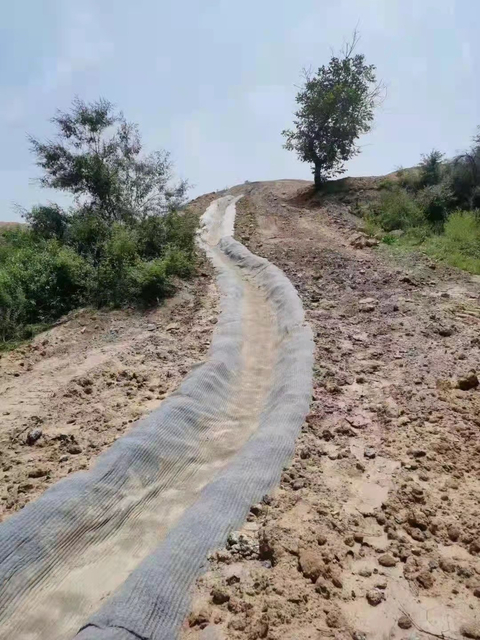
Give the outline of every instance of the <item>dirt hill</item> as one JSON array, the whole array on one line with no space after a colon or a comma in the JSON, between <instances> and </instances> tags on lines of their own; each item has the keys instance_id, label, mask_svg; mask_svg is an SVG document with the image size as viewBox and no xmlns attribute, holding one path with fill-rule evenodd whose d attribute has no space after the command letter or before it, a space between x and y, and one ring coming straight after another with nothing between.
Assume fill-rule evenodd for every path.
<instances>
[{"instance_id":1,"label":"dirt hill","mask_svg":"<svg viewBox=\"0 0 480 640\"><path fill-rule=\"evenodd\" d=\"M311 408L291 466L285 469L279 490L252 509L244 529L231 535L227 547L212 556L206 575L199 580L194 607L185 627L185 637L199 637L200 628L207 627L215 638L266 638L286 640L333 638L480 637L478 612L480 593L480 393L475 370L480 366L480 285L478 279L437 265L420 255L395 261L380 248L359 243L358 221L349 211L356 198L376 190L378 179L339 180L327 196L315 196L310 186L297 180L245 185L231 191L246 194L237 206L236 235L253 251L282 268L299 291L316 339L315 385Z\"/></svg>"}]
</instances>

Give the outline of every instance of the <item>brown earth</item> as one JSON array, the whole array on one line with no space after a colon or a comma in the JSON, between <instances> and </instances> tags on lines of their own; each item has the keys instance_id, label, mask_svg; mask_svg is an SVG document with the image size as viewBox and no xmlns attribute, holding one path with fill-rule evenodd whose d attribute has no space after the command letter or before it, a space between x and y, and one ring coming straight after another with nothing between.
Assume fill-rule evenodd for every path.
<instances>
[{"instance_id":1,"label":"brown earth","mask_svg":"<svg viewBox=\"0 0 480 640\"><path fill-rule=\"evenodd\" d=\"M201 257L196 275L191 282L178 282L177 294L155 310L144 313L132 310L103 311L87 309L72 313L51 329L37 336L32 342L0 356L0 522L38 496L53 483L73 472L90 468L97 456L128 430L132 423L158 406L168 394L176 389L189 370L205 356L217 316L218 295L209 263ZM192 203L191 208L200 215L213 198L213 193Z\"/></svg>"},{"instance_id":2,"label":"brown earth","mask_svg":"<svg viewBox=\"0 0 480 640\"><path fill-rule=\"evenodd\" d=\"M480 283L478 278L435 264L418 254L394 258L386 246L373 247L356 229L358 222L348 209L373 186L369 183L355 194L314 198L304 182L292 181L250 184L232 190L246 195L237 205L237 236L254 252L282 267L300 293L317 345L311 410L299 438L292 464L284 471L279 489L252 508L244 529L232 533L226 548L213 554L205 573L197 583L191 613L184 624L184 638L300 640L326 638L480 638L480 387L474 370L480 368Z\"/></svg>"}]
</instances>

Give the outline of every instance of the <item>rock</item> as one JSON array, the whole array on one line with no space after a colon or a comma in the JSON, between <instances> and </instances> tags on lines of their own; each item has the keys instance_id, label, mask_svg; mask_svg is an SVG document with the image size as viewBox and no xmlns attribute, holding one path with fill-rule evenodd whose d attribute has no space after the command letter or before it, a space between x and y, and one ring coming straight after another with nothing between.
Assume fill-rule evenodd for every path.
<instances>
[{"instance_id":1,"label":"rock","mask_svg":"<svg viewBox=\"0 0 480 640\"><path fill-rule=\"evenodd\" d=\"M411 619L407 616L406 615L402 615L398 620L397 622L398 626L402 629L408 629L412 627L412 623Z\"/></svg>"},{"instance_id":2,"label":"rock","mask_svg":"<svg viewBox=\"0 0 480 640\"><path fill-rule=\"evenodd\" d=\"M301 479L296 479L291 485L293 490L296 491L301 489L305 487L305 480Z\"/></svg>"},{"instance_id":3,"label":"rock","mask_svg":"<svg viewBox=\"0 0 480 640\"><path fill-rule=\"evenodd\" d=\"M380 590L384 590L387 588L388 584L386 578L380 577L375 582L374 587L380 589Z\"/></svg>"},{"instance_id":4,"label":"rock","mask_svg":"<svg viewBox=\"0 0 480 640\"><path fill-rule=\"evenodd\" d=\"M366 447L364 451L364 457L368 459L374 459L376 456L376 450L372 447Z\"/></svg>"},{"instance_id":5,"label":"rock","mask_svg":"<svg viewBox=\"0 0 480 640\"><path fill-rule=\"evenodd\" d=\"M215 587L211 590L210 594L212 598L212 603L219 605L223 604L229 601L230 595L225 591L219 587Z\"/></svg>"},{"instance_id":6,"label":"rock","mask_svg":"<svg viewBox=\"0 0 480 640\"><path fill-rule=\"evenodd\" d=\"M397 562L397 560L391 554L387 553L385 553L378 558L378 561L381 566L388 567L392 567L396 566Z\"/></svg>"},{"instance_id":7,"label":"rock","mask_svg":"<svg viewBox=\"0 0 480 640\"><path fill-rule=\"evenodd\" d=\"M370 589L366 594L366 598L368 602L371 606L378 606L384 599L384 595L380 590L376 589Z\"/></svg>"},{"instance_id":8,"label":"rock","mask_svg":"<svg viewBox=\"0 0 480 640\"><path fill-rule=\"evenodd\" d=\"M31 446L34 444L42 437L43 433L41 429L37 428L35 428L28 432L26 438L26 443Z\"/></svg>"},{"instance_id":9,"label":"rock","mask_svg":"<svg viewBox=\"0 0 480 640\"><path fill-rule=\"evenodd\" d=\"M472 621L461 626L460 632L464 636L476 640L480 639L480 620L477 619Z\"/></svg>"},{"instance_id":10,"label":"rock","mask_svg":"<svg viewBox=\"0 0 480 640\"><path fill-rule=\"evenodd\" d=\"M470 390L476 388L479 384L479 380L475 370L472 370L464 376L457 379L456 386L458 388L465 391Z\"/></svg>"},{"instance_id":11,"label":"rock","mask_svg":"<svg viewBox=\"0 0 480 640\"><path fill-rule=\"evenodd\" d=\"M332 583L336 588L340 589L343 587L343 583L339 573L331 571L331 575L330 578Z\"/></svg>"},{"instance_id":12,"label":"rock","mask_svg":"<svg viewBox=\"0 0 480 640\"><path fill-rule=\"evenodd\" d=\"M190 627L199 626L201 629L208 625L210 621L211 611L206 607L202 607L191 612L188 618L188 622Z\"/></svg>"},{"instance_id":13,"label":"rock","mask_svg":"<svg viewBox=\"0 0 480 640\"><path fill-rule=\"evenodd\" d=\"M475 540L470 544L469 549L470 554L475 555L476 555L480 554L480 540Z\"/></svg>"},{"instance_id":14,"label":"rock","mask_svg":"<svg viewBox=\"0 0 480 640\"><path fill-rule=\"evenodd\" d=\"M67 448L67 452L73 455L76 455L82 453L82 448L77 444L70 444Z\"/></svg>"},{"instance_id":15,"label":"rock","mask_svg":"<svg viewBox=\"0 0 480 640\"><path fill-rule=\"evenodd\" d=\"M326 623L328 627L333 628L339 628L341 625L341 616L338 611L334 610L330 610L332 611L329 611L326 617Z\"/></svg>"},{"instance_id":16,"label":"rock","mask_svg":"<svg viewBox=\"0 0 480 640\"><path fill-rule=\"evenodd\" d=\"M347 536L344 540L344 542L347 546L352 547L353 547L355 542L353 536Z\"/></svg>"},{"instance_id":17,"label":"rock","mask_svg":"<svg viewBox=\"0 0 480 640\"><path fill-rule=\"evenodd\" d=\"M447 573L454 573L455 571L455 564L451 561L445 558L441 558L439 562L439 567L444 571Z\"/></svg>"},{"instance_id":18,"label":"rock","mask_svg":"<svg viewBox=\"0 0 480 640\"><path fill-rule=\"evenodd\" d=\"M473 589L473 595L478 598L480 598L480 587L477 587Z\"/></svg>"},{"instance_id":19,"label":"rock","mask_svg":"<svg viewBox=\"0 0 480 640\"><path fill-rule=\"evenodd\" d=\"M319 577L325 573L325 565L320 555L310 550L304 549L299 552L299 568L305 578L309 578L312 582L316 582Z\"/></svg>"},{"instance_id":20,"label":"rock","mask_svg":"<svg viewBox=\"0 0 480 640\"><path fill-rule=\"evenodd\" d=\"M432 574L428 571L424 570L418 574L416 578L418 583L425 589L429 589L433 586L434 582L434 580Z\"/></svg>"},{"instance_id":21,"label":"rock","mask_svg":"<svg viewBox=\"0 0 480 640\"><path fill-rule=\"evenodd\" d=\"M358 574L363 577L369 577L372 575L372 571L366 568L363 568L358 571Z\"/></svg>"},{"instance_id":22,"label":"rock","mask_svg":"<svg viewBox=\"0 0 480 640\"><path fill-rule=\"evenodd\" d=\"M321 534L320 533L317 537L317 543L321 546L325 545L327 543L327 539L325 535Z\"/></svg>"},{"instance_id":23,"label":"rock","mask_svg":"<svg viewBox=\"0 0 480 640\"><path fill-rule=\"evenodd\" d=\"M315 591L321 595L324 598L328 600L331 596L330 588L326 581L322 578L320 578L316 581L315 586Z\"/></svg>"},{"instance_id":24,"label":"rock","mask_svg":"<svg viewBox=\"0 0 480 640\"><path fill-rule=\"evenodd\" d=\"M250 508L250 511L253 515L258 516L262 513L264 509L264 505L261 503L257 503Z\"/></svg>"},{"instance_id":25,"label":"rock","mask_svg":"<svg viewBox=\"0 0 480 640\"><path fill-rule=\"evenodd\" d=\"M460 530L457 526L453 525L450 525L447 530L448 535L451 541L456 541L459 539L460 535Z\"/></svg>"},{"instance_id":26,"label":"rock","mask_svg":"<svg viewBox=\"0 0 480 640\"><path fill-rule=\"evenodd\" d=\"M422 531L426 531L428 527L429 521L427 517L424 512L419 509L416 509L409 513L407 520L409 525L416 528L420 529Z\"/></svg>"},{"instance_id":27,"label":"rock","mask_svg":"<svg viewBox=\"0 0 480 640\"><path fill-rule=\"evenodd\" d=\"M48 475L48 470L46 469L41 468L37 468L32 470L28 472L28 477L33 478L39 478Z\"/></svg>"}]
</instances>

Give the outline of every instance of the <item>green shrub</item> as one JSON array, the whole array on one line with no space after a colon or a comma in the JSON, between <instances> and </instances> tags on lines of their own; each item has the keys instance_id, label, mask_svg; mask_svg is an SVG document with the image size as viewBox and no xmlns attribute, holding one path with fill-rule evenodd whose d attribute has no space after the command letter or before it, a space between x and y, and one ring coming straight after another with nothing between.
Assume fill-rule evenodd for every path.
<instances>
[{"instance_id":1,"label":"green shrub","mask_svg":"<svg viewBox=\"0 0 480 640\"><path fill-rule=\"evenodd\" d=\"M145 306L150 306L156 304L162 299L173 292L174 288L168 278L167 267L167 260L156 260L139 262L129 269L126 282L129 296L128 297L139 304Z\"/></svg>"},{"instance_id":2,"label":"green shrub","mask_svg":"<svg viewBox=\"0 0 480 640\"><path fill-rule=\"evenodd\" d=\"M462 211L458 210L450 215L445 224L444 230L445 238L459 249L472 257L480 258L480 219L478 214L471 211Z\"/></svg>"},{"instance_id":3,"label":"green shrub","mask_svg":"<svg viewBox=\"0 0 480 640\"><path fill-rule=\"evenodd\" d=\"M416 194L416 201L423 210L427 221L434 226L441 229L451 209L453 201L453 193L446 183L441 183L425 187Z\"/></svg>"},{"instance_id":4,"label":"green shrub","mask_svg":"<svg viewBox=\"0 0 480 640\"><path fill-rule=\"evenodd\" d=\"M411 195L405 189L399 188L382 192L379 203L374 206L372 212L378 223L384 230L389 231L396 229L406 229L413 226L419 226L424 222L425 218L424 212Z\"/></svg>"},{"instance_id":5,"label":"green shrub","mask_svg":"<svg viewBox=\"0 0 480 640\"><path fill-rule=\"evenodd\" d=\"M419 172L420 182L422 187L429 187L437 185L441 182L443 175L443 165L442 165L444 154L439 151L434 149L428 155L423 155L419 168Z\"/></svg>"},{"instance_id":6,"label":"green shrub","mask_svg":"<svg viewBox=\"0 0 480 640\"><path fill-rule=\"evenodd\" d=\"M92 267L70 248L64 246L53 240L37 242L29 246L27 233L24 246L19 247L14 245L4 249L2 263L0 267L0 334L3 340L21 337L25 326L31 324L42 324L50 322L87 300L89 284L92 278Z\"/></svg>"}]
</instances>

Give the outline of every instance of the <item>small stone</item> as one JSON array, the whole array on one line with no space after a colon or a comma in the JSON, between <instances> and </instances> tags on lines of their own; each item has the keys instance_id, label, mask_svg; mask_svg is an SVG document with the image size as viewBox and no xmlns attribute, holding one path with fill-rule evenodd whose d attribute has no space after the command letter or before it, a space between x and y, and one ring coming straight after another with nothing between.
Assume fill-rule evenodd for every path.
<instances>
[{"instance_id":1,"label":"small stone","mask_svg":"<svg viewBox=\"0 0 480 640\"><path fill-rule=\"evenodd\" d=\"M321 546L325 545L327 541L326 535L320 534L317 537L317 543Z\"/></svg>"},{"instance_id":2,"label":"small stone","mask_svg":"<svg viewBox=\"0 0 480 640\"><path fill-rule=\"evenodd\" d=\"M363 577L369 577L372 575L372 571L366 568L363 568L358 571L358 574Z\"/></svg>"},{"instance_id":3,"label":"small stone","mask_svg":"<svg viewBox=\"0 0 480 640\"><path fill-rule=\"evenodd\" d=\"M354 546L354 540L353 536L347 536L344 540L344 542L347 546L352 547Z\"/></svg>"},{"instance_id":4,"label":"small stone","mask_svg":"<svg viewBox=\"0 0 480 640\"><path fill-rule=\"evenodd\" d=\"M341 625L341 618L338 612L339 611L332 610L327 614L326 619L326 623L328 627L333 628L339 628Z\"/></svg>"},{"instance_id":5,"label":"small stone","mask_svg":"<svg viewBox=\"0 0 480 640\"><path fill-rule=\"evenodd\" d=\"M48 474L48 470L41 468L37 468L32 470L28 472L28 477L33 478L40 478L45 476Z\"/></svg>"},{"instance_id":6,"label":"small stone","mask_svg":"<svg viewBox=\"0 0 480 640\"><path fill-rule=\"evenodd\" d=\"M460 530L457 526L453 525L450 525L447 530L448 535L451 541L456 541L459 539L460 535Z\"/></svg>"},{"instance_id":7,"label":"small stone","mask_svg":"<svg viewBox=\"0 0 480 640\"><path fill-rule=\"evenodd\" d=\"M323 560L318 554L310 550L302 550L299 554L299 566L300 570L304 576L314 582L325 572L325 566Z\"/></svg>"},{"instance_id":8,"label":"small stone","mask_svg":"<svg viewBox=\"0 0 480 640\"><path fill-rule=\"evenodd\" d=\"M190 627L198 626L201 628L203 628L209 624L210 620L211 613L208 608L201 608L201 609L194 611L189 615L188 622Z\"/></svg>"},{"instance_id":9,"label":"small stone","mask_svg":"<svg viewBox=\"0 0 480 640\"><path fill-rule=\"evenodd\" d=\"M417 578L417 581L423 588L428 589L432 587L434 583L434 581L433 577L430 572L425 570L418 574L416 580Z\"/></svg>"},{"instance_id":10,"label":"small stone","mask_svg":"<svg viewBox=\"0 0 480 640\"><path fill-rule=\"evenodd\" d=\"M329 586L324 579L320 578L316 581L315 586L315 591L321 595L324 598L328 600L331 597L330 588Z\"/></svg>"},{"instance_id":11,"label":"small stone","mask_svg":"<svg viewBox=\"0 0 480 640\"><path fill-rule=\"evenodd\" d=\"M366 594L366 598L368 602L371 606L378 606L384 599L384 595L380 590L376 589L370 589Z\"/></svg>"},{"instance_id":12,"label":"small stone","mask_svg":"<svg viewBox=\"0 0 480 640\"><path fill-rule=\"evenodd\" d=\"M82 453L82 448L77 444L70 444L67 448L67 452L70 454L75 455Z\"/></svg>"},{"instance_id":13,"label":"small stone","mask_svg":"<svg viewBox=\"0 0 480 640\"><path fill-rule=\"evenodd\" d=\"M212 600L213 603L219 605L223 604L229 601L230 597L230 595L220 588L218 587L214 587L211 592Z\"/></svg>"},{"instance_id":14,"label":"small stone","mask_svg":"<svg viewBox=\"0 0 480 640\"><path fill-rule=\"evenodd\" d=\"M465 375L465 376L458 378L456 384L457 388L465 391L473 389L479 386L479 381L476 371L472 370Z\"/></svg>"},{"instance_id":15,"label":"small stone","mask_svg":"<svg viewBox=\"0 0 480 640\"><path fill-rule=\"evenodd\" d=\"M41 437L43 434L42 430L38 428L35 428L27 433L26 440L27 444L31 446L37 442Z\"/></svg>"},{"instance_id":16,"label":"small stone","mask_svg":"<svg viewBox=\"0 0 480 640\"><path fill-rule=\"evenodd\" d=\"M402 629L409 629L412 627L412 623L411 619L407 616L406 615L402 615L398 620L397 622L398 626Z\"/></svg>"},{"instance_id":17,"label":"small stone","mask_svg":"<svg viewBox=\"0 0 480 640\"><path fill-rule=\"evenodd\" d=\"M444 571L447 573L454 573L455 571L455 564L451 561L445 558L441 558L439 562L439 567Z\"/></svg>"},{"instance_id":18,"label":"small stone","mask_svg":"<svg viewBox=\"0 0 480 640\"><path fill-rule=\"evenodd\" d=\"M378 558L378 561L381 566L388 567L392 567L396 566L397 562L397 560L391 554L387 553L385 553Z\"/></svg>"},{"instance_id":19,"label":"small stone","mask_svg":"<svg viewBox=\"0 0 480 640\"><path fill-rule=\"evenodd\" d=\"M381 577L377 579L374 586L377 588L381 590L385 590L387 588L388 584L386 579L382 577Z\"/></svg>"},{"instance_id":20,"label":"small stone","mask_svg":"<svg viewBox=\"0 0 480 640\"><path fill-rule=\"evenodd\" d=\"M305 481L302 479L296 479L292 484L292 488L296 491L301 489L305 487Z\"/></svg>"},{"instance_id":21,"label":"small stone","mask_svg":"<svg viewBox=\"0 0 480 640\"><path fill-rule=\"evenodd\" d=\"M371 447L366 447L364 451L364 457L368 459L372 459L376 458L376 452L375 448Z\"/></svg>"},{"instance_id":22,"label":"small stone","mask_svg":"<svg viewBox=\"0 0 480 640\"><path fill-rule=\"evenodd\" d=\"M470 544L469 549L470 554L475 555L476 555L480 554L480 540L475 540Z\"/></svg>"},{"instance_id":23,"label":"small stone","mask_svg":"<svg viewBox=\"0 0 480 640\"><path fill-rule=\"evenodd\" d=\"M362 545L364 538L363 534L357 532L353 535L354 541Z\"/></svg>"}]
</instances>

